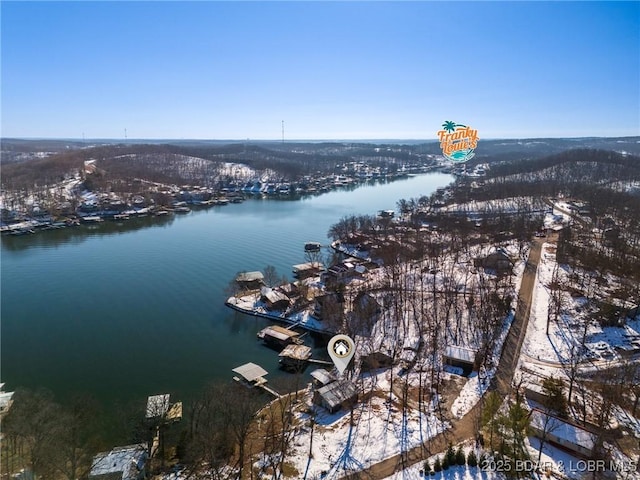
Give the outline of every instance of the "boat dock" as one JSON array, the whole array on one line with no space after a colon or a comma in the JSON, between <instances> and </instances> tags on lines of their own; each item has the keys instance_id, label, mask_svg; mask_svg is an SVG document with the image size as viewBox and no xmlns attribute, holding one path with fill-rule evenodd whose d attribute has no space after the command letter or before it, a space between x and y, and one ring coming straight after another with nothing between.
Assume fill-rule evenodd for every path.
<instances>
[{"instance_id":1,"label":"boat dock","mask_svg":"<svg viewBox=\"0 0 640 480\"><path fill-rule=\"evenodd\" d=\"M236 381L244 384L250 387L255 387L260 388L277 398L281 398L281 395L267 385L267 380L263 377L269 373L258 365L251 362L232 369L233 372L241 376L242 378L235 376L232 378Z\"/></svg>"}]
</instances>

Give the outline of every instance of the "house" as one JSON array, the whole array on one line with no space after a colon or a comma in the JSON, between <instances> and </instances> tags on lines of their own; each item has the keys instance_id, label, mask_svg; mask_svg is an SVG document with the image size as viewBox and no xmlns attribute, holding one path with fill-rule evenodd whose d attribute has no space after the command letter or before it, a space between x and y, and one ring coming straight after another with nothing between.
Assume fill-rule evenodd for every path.
<instances>
[{"instance_id":1,"label":"house","mask_svg":"<svg viewBox=\"0 0 640 480\"><path fill-rule=\"evenodd\" d=\"M267 310L275 310L282 311L288 308L290 303L290 299L285 294L278 290L266 287L262 287L261 292L261 300L265 303Z\"/></svg>"},{"instance_id":2,"label":"house","mask_svg":"<svg viewBox=\"0 0 640 480\"><path fill-rule=\"evenodd\" d=\"M366 267L358 264L354 261L345 261L331 267L321 275L321 281L325 283L328 287L344 283L350 279L360 275L366 272Z\"/></svg>"},{"instance_id":3,"label":"house","mask_svg":"<svg viewBox=\"0 0 640 480\"><path fill-rule=\"evenodd\" d=\"M338 380L322 387L315 391L313 400L315 404L321 406L333 414L343 408L349 407L357 401L358 393L356 386L351 382L347 380Z\"/></svg>"},{"instance_id":4,"label":"house","mask_svg":"<svg viewBox=\"0 0 640 480\"><path fill-rule=\"evenodd\" d=\"M447 346L443 355L443 363L452 366L462 368L465 375L470 374L474 368L477 351L459 346L451 345Z\"/></svg>"},{"instance_id":5,"label":"house","mask_svg":"<svg viewBox=\"0 0 640 480\"><path fill-rule=\"evenodd\" d=\"M574 424L544 412L538 409L533 409L530 415L530 429L534 436L538 438L543 438L550 443L568 450L586 458L590 458L593 454L596 445L597 435Z\"/></svg>"},{"instance_id":6,"label":"house","mask_svg":"<svg viewBox=\"0 0 640 480\"><path fill-rule=\"evenodd\" d=\"M108 452L103 452L96 455L93 460L91 470L88 476L89 480L141 480L146 477L146 470L148 458L147 450L149 446L145 443L116 447Z\"/></svg>"},{"instance_id":7,"label":"house","mask_svg":"<svg viewBox=\"0 0 640 480\"><path fill-rule=\"evenodd\" d=\"M476 258L473 265L477 268L481 267L485 269L490 269L502 274L511 272L514 264L510 257L504 249L498 248L495 251L484 257Z\"/></svg>"},{"instance_id":8,"label":"house","mask_svg":"<svg viewBox=\"0 0 640 480\"><path fill-rule=\"evenodd\" d=\"M353 302L353 312L357 318L371 318L374 322L382 311L382 307L376 298L371 293L362 291L357 294Z\"/></svg>"},{"instance_id":9,"label":"house","mask_svg":"<svg viewBox=\"0 0 640 480\"><path fill-rule=\"evenodd\" d=\"M313 316L319 320L323 321L332 322L338 321L342 316L344 312L344 306L345 302L344 295L340 293L333 292L322 295L316 297L314 307Z\"/></svg>"},{"instance_id":10,"label":"house","mask_svg":"<svg viewBox=\"0 0 640 480\"><path fill-rule=\"evenodd\" d=\"M235 280L236 284L242 289L247 290L256 290L261 288L264 284L264 275L259 271L254 271L250 272L242 272L238 274Z\"/></svg>"}]
</instances>

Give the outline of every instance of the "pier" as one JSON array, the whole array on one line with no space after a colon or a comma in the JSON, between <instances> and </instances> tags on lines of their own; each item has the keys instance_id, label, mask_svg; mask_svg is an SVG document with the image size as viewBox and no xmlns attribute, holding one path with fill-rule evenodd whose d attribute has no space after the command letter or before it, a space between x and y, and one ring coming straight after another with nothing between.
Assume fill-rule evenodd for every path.
<instances>
[{"instance_id":1,"label":"pier","mask_svg":"<svg viewBox=\"0 0 640 480\"><path fill-rule=\"evenodd\" d=\"M236 381L242 383L250 387L255 387L260 388L277 398L281 398L281 395L267 385L267 380L263 377L269 373L258 365L250 362L248 363L232 369L233 372L241 376L242 379L236 376L232 377Z\"/></svg>"}]
</instances>

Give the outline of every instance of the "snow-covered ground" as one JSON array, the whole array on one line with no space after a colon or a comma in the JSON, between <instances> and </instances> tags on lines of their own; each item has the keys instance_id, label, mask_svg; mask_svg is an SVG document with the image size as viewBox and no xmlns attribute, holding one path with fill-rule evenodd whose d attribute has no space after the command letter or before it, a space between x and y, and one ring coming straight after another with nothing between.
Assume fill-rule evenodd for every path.
<instances>
[{"instance_id":1,"label":"snow-covered ground","mask_svg":"<svg viewBox=\"0 0 640 480\"><path fill-rule=\"evenodd\" d=\"M346 471L358 471L384 459L393 456L417 446L446 429L447 425L435 415L436 406L432 403L423 407L421 413L417 408L407 408L404 412L400 405L400 400L394 393L390 393L390 371L386 371L364 379L364 389L374 389L371 397L354 408L352 417L350 411L342 410L332 415L317 407L311 407L315 413L315 422L311 455L309 455L311 440L310 414L306 412L298 415L301 426L295 440L294 448L287 456L287 462L293 465L299 473L299 478L315 478L323 472L327 472L327 479L341 477Z\"/></svg>"}]
</instances>

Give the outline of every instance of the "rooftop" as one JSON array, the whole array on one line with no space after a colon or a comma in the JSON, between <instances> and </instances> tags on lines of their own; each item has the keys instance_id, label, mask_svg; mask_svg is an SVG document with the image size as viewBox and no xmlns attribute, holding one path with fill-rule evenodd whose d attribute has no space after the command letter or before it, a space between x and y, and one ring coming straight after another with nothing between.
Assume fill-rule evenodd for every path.
<instances>
[{"instance_id":1,"label":"rooftop","mask_svg":"<svg viewBox=\"0 0 640 480\"><path fill-rule=\"evenodd\" d=\"M168 394L149 396L147 401L146 412L146 418L151 418L165 416L169 408L169 403L170 395Z\"/></svg>"},{"instance_id":2,"label":"rooftop","mask_svg":"<svg viewBox=\"0 0 640 480\"><path fill-rule=\"evenodd\" d=\"M92 479L116 478L124 480L133 480L137 479L140 471L143 470L147 459L147 444L142 443L127 446L117 447L108 452L103 452L96 455L93 460L93 465L88 478Z\"/></svg>"},{"instance_id":3,"label":"rooftop","mask_svg":"<svg viewBox=\"0 0 640 480\"><path fill-rule=\"evenodd\" d=\"M235 368L232 371L242 376L246 380L250 382L257 380L264 376L268 374L268 372L258 365L250 362Z\"/></svg>"}]
</instances>

